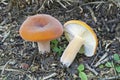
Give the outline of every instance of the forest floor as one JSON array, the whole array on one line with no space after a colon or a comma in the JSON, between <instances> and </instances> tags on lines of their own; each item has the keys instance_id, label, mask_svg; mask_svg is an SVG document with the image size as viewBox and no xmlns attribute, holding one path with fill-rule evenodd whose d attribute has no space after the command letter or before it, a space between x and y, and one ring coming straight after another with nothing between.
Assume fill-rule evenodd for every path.
<instances>
[{"instance_id":1,"label":"forest floor","mask_svg":"<svg viewBox=\"0 0 120 80\"><path fill-rule=\"evenodd\" d=\"M0 80L80 80L85 77L86 74L87 76L88 80L120 80L120 1L118 0L65 0L0 0ZM24 20L29 16L37 14L47 14L51 15L56 18L63 24L67 21L72 19L81 20L85 22L92 27L95 32L97 35L99 42L98 40L98 45L97 50L95 55L91 57L87 57L83 54L77 54L77 56L69 68L66 67L60 63L60 58L63 52L68 44L68 42L65 37L64 34L58 39L51 41L51 52L49 53L43 54L39 54L37 46L38 45L34 42L29 42L22 39L19 34L19 29ZM81 74L80 73L78 69L79 65L84 65L85 69L84 68L82 72L86 73L85 74L82 78L79 74Z\"/></svg>"}]
</instances>

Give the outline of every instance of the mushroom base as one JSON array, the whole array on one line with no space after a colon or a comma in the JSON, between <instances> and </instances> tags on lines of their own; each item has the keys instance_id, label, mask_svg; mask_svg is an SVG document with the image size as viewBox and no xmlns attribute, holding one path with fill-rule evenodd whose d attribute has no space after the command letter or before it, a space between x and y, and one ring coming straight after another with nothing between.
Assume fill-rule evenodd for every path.
<instances>
[{"instance_id":1,"label":"mushroom base","mask_svg":"<svg viewBox=\"0 0 120 80\"><path fill-rule=\"evenodd\" d=\"M50 41L44 41L46 42L42 41L41 42L37 42L38 44L38 49L41 54L47 53L50 52Z\"/></svg>"}]
</instances>

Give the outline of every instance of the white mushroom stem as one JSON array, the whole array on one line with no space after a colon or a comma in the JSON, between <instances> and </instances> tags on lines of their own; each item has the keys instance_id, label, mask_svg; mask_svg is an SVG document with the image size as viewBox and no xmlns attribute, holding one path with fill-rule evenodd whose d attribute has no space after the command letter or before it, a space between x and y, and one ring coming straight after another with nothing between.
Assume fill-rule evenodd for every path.
<instances>
[{"instance_id":1,"label":"white mushroom stem","mask_svg":"<svg viewBox=\"0 0 120 80\"><path fill-rule=\"evenodd\" d=\"M76 36L72 39L74 40L71 40L67 47L63 53L63 54L60 60L63 64L64 65L68 67L69 67L75 58L80 49L84 42L84 41L81 37L77 36Z\"/></svg>"},{"instance_id":2,"label":"white mushroom stem","mask_svg":"<svg viewBox=\"0 0 120 80\"><path fill-rule=\"evenodd\" d=\"M44 54L46 52L50 52L50 41L40 41L42 42L37 42L38 44L38 49L40 53Z\"/></svg>"}]
</instances>

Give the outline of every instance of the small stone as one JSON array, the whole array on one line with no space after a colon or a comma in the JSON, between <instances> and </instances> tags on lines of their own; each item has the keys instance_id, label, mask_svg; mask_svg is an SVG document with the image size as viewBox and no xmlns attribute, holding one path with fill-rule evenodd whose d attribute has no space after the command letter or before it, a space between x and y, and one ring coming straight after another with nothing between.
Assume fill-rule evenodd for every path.
<instances>
[{"instance_id":1,"label":"small stone","mask_svg":"<svg viewBox=\"0 0 120 80\"><path fill-rule=\"evenodd\" d=\"M26 63L21 63L20 67L23 69L28 69L29 67L30 66Z\"/></svg>"},{"instance_id":2,"label":"small stone","mask_svg":"<svg viewBox=\"0 0 120 80\"><path fill-rule=\"evenodd\" d=\"M3 45L7 46L9 44L6 42L4 42Z\"/></svg>"},{"instance_id":3,"label":"small stone","mask_svg":"<svg viewBox=\"0 0 120 80\"><path fill-rule=\"evenodd\" d=\"M14 40L12 39L9 40L12 42L14 42Z\"/></svg>"},{"instance_id":4,"label":"small stone","mask_svg":"<svg viewBox=\"0 0 120 80\"><path fill-rule=\"evenodd\" d=\"M16 62L16 60L13 60L9 62L9 64L14 65Z\"/></svg>"},{"instance_id":5,"label":"small stone","mask_svg":"<svg viewBox=\"0 0 120 80\"><path fill-rule=\"evenodd\" d=\"M1 54L1 58L2 57L6 54Z\"/></svg>"}]
</instances>

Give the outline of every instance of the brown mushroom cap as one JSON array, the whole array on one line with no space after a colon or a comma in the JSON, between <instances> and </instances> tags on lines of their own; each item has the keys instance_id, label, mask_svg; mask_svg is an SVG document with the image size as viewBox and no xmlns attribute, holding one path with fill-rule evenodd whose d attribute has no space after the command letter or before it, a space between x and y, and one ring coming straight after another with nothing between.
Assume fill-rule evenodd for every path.
<instances>
[{"instance_id":1,"label":"brown mushroom cap","mask_svg":"<svg viewBox=\"0 0 120 80\"><path fill-rule=\"evenodd\" d=\"M36 14L38 15L34 15L29 17L25 20L21 26L19 31L21 36L24 40L31 41L45 41L52 40L61 36L63 32L63 28L61 23L55 18L49 15L45 14Z\"/></svg>"}]
</instances>

